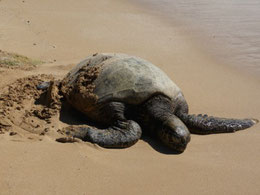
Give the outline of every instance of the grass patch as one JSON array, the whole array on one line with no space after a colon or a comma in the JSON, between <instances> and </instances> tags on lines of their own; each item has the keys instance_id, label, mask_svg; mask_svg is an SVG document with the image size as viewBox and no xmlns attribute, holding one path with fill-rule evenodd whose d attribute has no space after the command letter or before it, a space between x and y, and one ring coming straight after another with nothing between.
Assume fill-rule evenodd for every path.
<instances>
[{"instance_id":1,"label":"grass patch","mask_svg":"<svg viewBox=\"0 0 260 195\"><path fill-rule=\"evenodd\" d=\"M43 64L44 62L40 60L37 60L31 59L25 56L14 53L11 53L3 51L0 50L0 66L3 67L11 67L9 68L16 67L34 67L38 65Z\"/></svg>"}]
</instances>

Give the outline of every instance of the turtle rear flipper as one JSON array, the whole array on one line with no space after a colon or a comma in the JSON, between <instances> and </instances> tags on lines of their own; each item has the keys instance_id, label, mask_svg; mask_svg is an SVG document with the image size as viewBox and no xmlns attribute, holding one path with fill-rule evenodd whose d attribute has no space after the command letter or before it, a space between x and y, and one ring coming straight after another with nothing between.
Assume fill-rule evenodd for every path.
<instances>
[{"instance_id":1,"label":"turtle rear flipper","mask_svg":"<svg viewBox=\"0 0 260 195\"><path fill-rule=\"evenodd\" d=\"M258 119L232 119L216 117L205 115L200 115L202 114L196 115L192 115L181 113L183 114L179 114L179 116L184 123L189 127L190 127L190 131L191 133L200 134L204 134L225 133L229 133L234 132L240 130L246 129L252 126L257 123L258 123Z\"/></svg>"},{"instance_id":2,"label":"turtle rear flipper","mask_svg":"<svg viewBox=\"0 0 260 195\"><path fill-rule=\"evenodd\" d=\"M82 139L80 140L87 141L97 144L102 147L109 148L124 148L129 147L133 145L140 139L142 132L140 126L135 122L130 120L128 121L121 121L115 126L110 127L106 129L99 129L85 125L73 126L69 126L63 129L68 136L69 137L65 137L56 139L56 141L64 143L65 142L74 142L75 138Z\"/></svg>"}]
</instances>

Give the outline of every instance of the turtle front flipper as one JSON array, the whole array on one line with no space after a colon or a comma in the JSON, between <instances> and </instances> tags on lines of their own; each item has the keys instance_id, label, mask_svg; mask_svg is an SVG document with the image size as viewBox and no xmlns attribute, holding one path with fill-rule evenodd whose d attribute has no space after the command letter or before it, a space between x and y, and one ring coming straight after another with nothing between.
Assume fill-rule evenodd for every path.
<instances>
[{"instance_id":1,"label":"turtle front flipper","mask_svg":"<svg viewBox=\"0 0 260 195\"><path fill-rule=\"evenodd\" d=\"M245 129L250 127L259 122L258 121L257 119L232 119L216 117L205 115L200 115L202 114L197 115L181 114L179 114L179 116L184 123L189 127L190 127L190 131L191 133L200 134L206 134L223 133L227 133L234 132L236 131Z\"/></svg>"},{"instance_id":2,"label":"turtle front flipper","mask_svg":"<svg viewBox=\"0 0 260 195\"><path fill-rule=\"evenodd\" d=\"M118 121L115 125L110 127L106 129L99 129L85 125L73 126L69 126L63 129L63 130L66 134L69 137L65 137L56 139L56 141L61 142L73 142L74 138L79 138L79 139L97 144L102 147L109 148L124 148L129 147L133 145L138 141L141 136L142 132L140 127L136 122L129 120L127 121Z\"/></svg>"}]
</instances>

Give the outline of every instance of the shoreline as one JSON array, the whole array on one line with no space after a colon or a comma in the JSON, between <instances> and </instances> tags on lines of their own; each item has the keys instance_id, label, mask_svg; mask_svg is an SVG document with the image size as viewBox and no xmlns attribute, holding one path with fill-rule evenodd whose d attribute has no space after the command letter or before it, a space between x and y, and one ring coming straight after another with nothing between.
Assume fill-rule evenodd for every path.
<instances>
[{"instance_id":1,"label":"shoreline","mask_svg":"<svg viewBox=\"0 0 260 195\"><path fill-rule=\"evenodd\" d=\"M211 58L219 65L228 66L241 72L243 72L247 75L252 76L259 80L260 71L259 67L260 59L259 53L260 49L259 40L260 40L258 22L256 9L254 6L255 0L252 0L247 3L240 1L236 3L228 2L225 8L224 2L216 2L216 3L200 1L196 2L189 0L185 2L178 2L165 1L163 5L156 1L136 0L133 3L144 8L148 14L155 15L167 24L175 26L184 37L201 51ZM244 12L240 16L238 10L244 9ZM250 21L248 25L245 21ZM230 26L233 26L234 31ZM223 10L221 11L221 6Z\"/></svg>"}]
</instances>

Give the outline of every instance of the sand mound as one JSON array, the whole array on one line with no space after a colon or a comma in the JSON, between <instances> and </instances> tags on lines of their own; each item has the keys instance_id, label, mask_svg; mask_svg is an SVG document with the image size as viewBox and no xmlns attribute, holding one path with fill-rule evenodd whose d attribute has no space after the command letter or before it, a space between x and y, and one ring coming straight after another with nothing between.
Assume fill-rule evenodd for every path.
<instances>
[{"instance_id":1,"label":"sand mound","mask_svg":"<svg viewBox=\"0 0 260 195\"><path fill-rule=\"evenodd\" d=\"M52 75L41 74L36 76L31 76L24 78L18 79L13 83L5 87L0 95L0 133L9 132L10 135L20 134L24 134L24 132L27 132L39 135L43 135L50 130L51 127L55 128L55 119L61 106L60 99L58 92L57 86ZM49 90L41 90L37 89L37 85L45 81L51 83L51 86Z\"/></svg>"}]
</instances>

